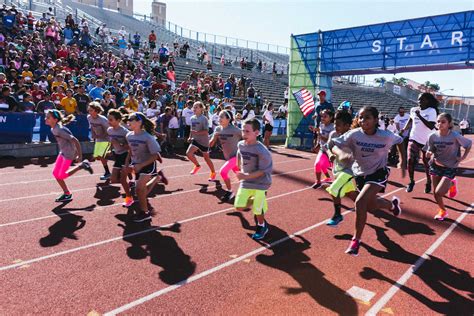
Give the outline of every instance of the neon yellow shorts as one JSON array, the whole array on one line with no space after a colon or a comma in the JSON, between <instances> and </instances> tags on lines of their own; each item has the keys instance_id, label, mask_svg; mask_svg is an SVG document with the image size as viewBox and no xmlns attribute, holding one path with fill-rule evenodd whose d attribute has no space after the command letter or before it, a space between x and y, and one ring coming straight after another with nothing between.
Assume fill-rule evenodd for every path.
<instances>
[{"instance_id":1,"label":"neon yellow shorts","mask_svg":"<svg viewBox=\"0 0 474 316\"><path fill-rule=\"evenodd\" d=\"M341 198L345 196L348 192L356 191L356 187L354 183L354 179L353 175L343 172L339 172L336 176L335 181L326 189L327 193L328 191L332 196Z\"/></svg>"},{"instance_id":2,"label":"neon yellow shorts","mask_svg":"<svg viewBox=\"0 0 474 316\"><path fill-rule=\"evenodd\" d=\"M109 149L109 142L95 142L93 156L94 158L99 157L105 157L106 154Z\"/></svg>"},{"instance_id":3,"label":"neon yellow shorts","mask_svg":"<svg viewBox=\"0 0 474 316\"><path fill-rule=\"evenodd\" d=\"M264 190L251 189L239 188L237 194L235 198L234 207L237 208L243 208L247 207L248 202L251 197L253 197L252 210L254 215L261 215L265 213L268 209L268 205L266 199L266 191Z\"/></svg>"}]
</instances>

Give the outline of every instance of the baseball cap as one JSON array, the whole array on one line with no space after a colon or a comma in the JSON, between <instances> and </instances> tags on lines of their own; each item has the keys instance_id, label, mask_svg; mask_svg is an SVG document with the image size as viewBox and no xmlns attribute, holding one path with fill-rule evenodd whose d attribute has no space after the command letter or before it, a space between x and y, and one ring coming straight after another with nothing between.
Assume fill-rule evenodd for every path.
<instances>
[{"instance_id":1,"label":"baseball cap","mask_svg":"<svg viewBox=\"0 0 474 316\"><path fill-rule=\"evenodd\" d=\"M320 90L317 94L317 95L321 95L321 94L326 96L326 91L324 90Z\"/></svg>"}]
</instances>

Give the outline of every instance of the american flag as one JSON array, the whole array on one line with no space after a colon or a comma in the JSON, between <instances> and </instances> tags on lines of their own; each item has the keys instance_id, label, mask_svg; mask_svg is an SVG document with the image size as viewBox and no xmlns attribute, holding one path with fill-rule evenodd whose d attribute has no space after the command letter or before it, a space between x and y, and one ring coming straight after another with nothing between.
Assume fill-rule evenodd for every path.
<instances>
[{"instance_id":1,"label":"american flag","mask_svg":"<svg viewBox=\"0 0 474 316\"><path fill-rule=\"evenodd\" d=\"M297 101L297 102L300 107L300 109L305 117L309 115L314 109L315 104L314 103L313 97L310 91L309 91L305 88L303 88L298 91L293 93L294 96Z\"/></svg>"}]
</instances>

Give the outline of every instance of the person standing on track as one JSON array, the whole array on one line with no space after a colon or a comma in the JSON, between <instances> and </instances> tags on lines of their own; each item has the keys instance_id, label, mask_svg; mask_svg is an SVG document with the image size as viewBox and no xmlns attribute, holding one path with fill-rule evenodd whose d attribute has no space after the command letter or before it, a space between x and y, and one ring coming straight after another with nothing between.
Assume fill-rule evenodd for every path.
<instances>
[{"instance_id":1,"label":"person standing on track","mask_svg":"<svg viewBox=\"0 0 474 316\"><path fill-rule=\"evenodd\" d=\"M321 115L321 123L319 128L315 129L318 136L319 148L320 148L314 164L314 170L316 178L316 182L313 186L314 189L321 187L321 174L323 173L326 178L322 181L328 183L332 181L330 176L328 170L331 166L331 163L325 146L329 137L329 135L334 129L334 112L327 110L323 110L320 115Z\"/></svg>"},{"instance_id":2,"label":"person standing on track","mask_svg":"<svg viewBox=\"0 0 474 316\"><path fill-rule=\"evenodd\" d=\"M327 223L328 226L336 227L343 219L341 212L341 199L346 195L354 201L356 200L357 194L357 190L354 184L354 176L351 168L353 163L353 160L341 161L332 153L331 149L333 146L332 140L346 134L351 128L352 120L352 116L349 112L338 110L335 115L335 130L330 133L326 147L328 148L329 160L334 162L333 168L334 182L325 190L332 196L334 207L334 214L331 219Z\"/></svg>"},{"instance_id":3,"label":"person standing on track","mask_svg":"<svg viewBox=\"0 0 474 316\"><path fill-rule=\"evenodd\" d=\"M242 138L242 133L240 129L233 125L233 116L231 111L227 110L222 110L219 115L219 126L217 126L210 142L210 147L213 147L218 140L220 142L226 163L221 168L219 172L226 186L227 190L222 199L224 201L230 201L234 196L232 190L231 181L229 175L230 171L238 172L237 159L238 143Z\"/></svg>"},{"instance_id":4,"label":"person standing on track","mask_svg":"<svg viewBox=\"0 0 474 316\"><path fill-rule=\"evenodd\" d=\"M113 151L114 162L111 179L111 183L118 183L120 182L125 192L125 200L122 206L129 207L133 204L133 200L127 178L127 174L124 169L127 156L128 156L128 146L126 136L130 131L122 125L122 115L120 111L115 109L113 109L108 112L108 121L110 126L107 130L107 132Z\"/></svg>"},{"instance_id":5,"label":"person standing on track","mask_svg":"<svg viewBox=\"0 0 474 316\"><path fill-rule=\"evenodd\" d=\"M472 141L464 137L457 132L452 130L453 126L452 115L445 113L441 113L437 119L437 124L438 130L430 135L426 146L427 154L427 158L430 159L430 173L434 188L434 196L439 208L437 215L433 218L442 221L448 216L444 203L443 196L449 192L449 197L452 198L456 196L457 192L457 185L455 177L459 163L467 157L470 151L472 145ZM461 157L461 147L464 147L464 153Z\"/></svg>"},{"instance_id":6,"label":"person standing on track","mask_svg":"<svg viewBox=\"0 0 474 316\"><path fill-rule=\"evenodd\" d=\"M358 114L358 122L360 127L346 133L342 136L332 140L335 146L332 150L340 161L344 163L351 159L355 159L352 167L359 193L355 202L356 219L355 230L355 234L346 253L356 256L358 255L362 235L367 219L367 212L370 210L382 209L391 210L395 217L401 213L400 199L394 196L391 202L383 198L378 197L378 193L383 193L387 184L390 171L387 167L388 154L392 146L397 144L401 159L402 176L405 176L406 155L402 143L403 139L399 136L387 131L378 128L378 119L379 115L378 110L374 107L363 107ZM344 150L349 148L351 154Z\"/></svg>"},{"instance_id":7,"label":"person standing on track","mask_svg":"<svg viewBox=\"0 0 474 316\"><path fill-rule=\"evenodd\" d=\"M93 171L88 160L82 160L82 151L79 141L74 137L69 129L64 126L76 119L72 114L64 118L59 110L54 109L47 112L45 119L46 124L50 126L53 134L58 144L59 150L59 154L56 160L53 171L53 175L60 186L63 190L63 194L54 200L57 202L65 202L73 200L72 194L65 182L65 179L82 169L87 171L92 174ZM74 160L82 163L70 169L69 168Z\"/></svg>"},{"instance_id":8,"label":"person standing on track","mask_svg":"<svg viewBox=\"0 0 474 316\"><path fill-rule=\"evenodd\" d=\"M107 118L100 114L104 112L102 106L98 102L92 101L94 102L89 103L88 110L88 114L87 118L89 122L91 130L91 135L95 142L93 156L93 158L96 158L100 160L103 166L105 171L104 175L100 177L100 180L107 180L110 178L111 174L107 164L106 156L110 146L109 139L107 132L109 125Z\"/></svg>"},{"instance_id":9,"label":"person standing on track","mask_svg":"<svg viewBox=\"0 0 474 316\"><path fill-rule=\"evenodd\" d=\"M209 167L211 172L208 181L214 181L216 177L214 166L210 158L209 149L209 123L207 118L203 115L204 107L202 102L198 101L193 104L193 110L194 114L191 118L191 132L188 141L190 144L187 150L186 154L189 160L193 162L194 166L190 174L193 175L197 173L201 167L199 163L196 158L195 153L200 150L206 162Z\"/></svg>"},{"instance_id":10,"label":"person standing on track","mask_svg":"<svg viewBox=\"0 0 474 316\"><path fill-rule=\"evenodd\" d=\"M270 149L270 140L273 130L274 125L273 112L273 102L270 102L267 107L262 117L263 118L264 128L264 145L268 148L266 149Z\"/></svg>"},{"instance_id":11,"label":"person standing on track","mask_svg":"<svg viewBox=\"0 0 474 316\"><path fill-rule=\"evenodd\" d=\"M143 222L151 219L152 213L148 209L147 196L159 180L166 185L168 181L161 170L157 173L156 160L162 162L160 154L161 149L156 139L153 135L155 130L155 124L151 121L143 114L138 111L129 115L128 121L131 131L126 135L126 139L129 145L129 153L125 162L127 176L130 173L135 174L136 186L136 191L138 198L140 210L132 219L135 222Z\"/></svg>"},{"instance_id":12,"label":"person standing on track","mask_svg":"<svg viewBox=\"0 0 474 316\"><path fill-rule=\"evenodd\" d=\"M238 143L238 151L237 153L238 165L241 171L236 173L237 177L240 181L240 185L235 199L234 206L237 210L241 211L251 206L254 214L256 218L257 226L256 232L252 235L252 239L259 240L263 239L269 230L268 225L265 219L264 215L268 209L266 198L266 191L270 188L272 181L271 174L273 165L271 153L261 142L257 141L260 131L261 126L258 120L255 118L244 122L242 129L242 134L243 140ZM253 196L253 202L250 200Z\"/></svg>"},{"instance_id":13,"label":"person standing on track","mask_svg":"<svg viewBox=\"0 0 474 316\"><path fill-rule=\"evenodd\" d=\"M415 184L414 176L415 166L418 163L420 150L422 153L422 158L427 180L425 188L425 193L431 193L431 183L429 171L428 159L423 148L424 148L428 140L428 136L431 134L435 127L438 110L438 100L431 93L424 93L419 96L419 107L415 107L410 110L410 119L400 133L401 135L411 128L409 136L408 151L408 169L410 181L406 189L407 192L412 192L414 188Z\"/></svg>"}]
</instances>

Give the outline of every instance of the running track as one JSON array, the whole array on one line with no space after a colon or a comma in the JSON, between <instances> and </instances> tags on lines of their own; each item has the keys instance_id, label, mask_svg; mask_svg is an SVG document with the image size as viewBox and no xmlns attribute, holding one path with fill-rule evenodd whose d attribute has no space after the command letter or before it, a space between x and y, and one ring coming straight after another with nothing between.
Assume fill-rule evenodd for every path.
<instances>
[{"instance_id":1,"label":"running track","mask_svg":"<svg viewBox=\"0 0 474 316\"><path fill-rule=\"evenodd\" d=\"M443 314L468 315L474 314L474 265L472 191L474 172L474 154L462 164L463 176L459 177L460 194L454 199L446 201L450 216L444 223L432 220L437 208L433 196L423 193L425 178L419 171L416 176L418 183L411 194L405 193L399 170L393 169L385 196L390 199L394 193L402 199L403 213L400 219L379 210L369 216L359 257L343 254L353 230L354 216L351 202L343 201L347 207L344 221L336 228L327 227L324 222L332 215L332 204L326 191L308 188L313 182L313 154L275 147L273 184L268 195L270 232L264 243L257 243L250 238L254 225L251 212L234 212L231 204L222 203L218 198L222 193L216 184L207 182L208 170L203 167L198 175L189 176L190 163L177 159L166 159L164 165L171 184L167 187L157 186L150 201L157 214L150 226L128 223L118 186L97 185L102 168L95 162L96 174L79 173L68 180L75 200L61 207L53 201L60 191L51 174L51 161L0 161L0 168L0 268L1 296L0 315L41 314L157 314L254 314L261 310L272 314L417 315ZM217 167L223 162L215 160Z\"/></svg>"}]
</instances>

